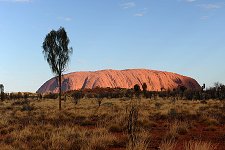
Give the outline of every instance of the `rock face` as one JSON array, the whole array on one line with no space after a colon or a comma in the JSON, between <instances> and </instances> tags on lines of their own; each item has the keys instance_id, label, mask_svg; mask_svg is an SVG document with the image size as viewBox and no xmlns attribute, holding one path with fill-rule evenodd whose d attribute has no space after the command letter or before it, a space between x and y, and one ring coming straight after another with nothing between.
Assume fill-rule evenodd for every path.
<instances>
[{"instance_id":1,"label":"rock face","mask_svg":"<svg viewBox=\"0 0 225 150\"><path fill-rule=\"evenodd\" d=\"M197 81L189 77L188 77L174 73L169 72L152 70L142 69L129 69L127 70L103 70L91 72L76 72L67 74L63 76L62 83L62 91L67 91L87 88L91 89L97 87L107 87L114 88L118 87L123 88L132 88L136 84L142 85L143 83L147 83L147 90L152 91L160 91L162 88L166 90L169 89L171 90L180 86L184 86L188 89L196 90L200 90L201 88ZM58 92L58 86L56 78L52 78L43 84L37 91L37 93L54 93Z\"/></svg>"}]
</instances>

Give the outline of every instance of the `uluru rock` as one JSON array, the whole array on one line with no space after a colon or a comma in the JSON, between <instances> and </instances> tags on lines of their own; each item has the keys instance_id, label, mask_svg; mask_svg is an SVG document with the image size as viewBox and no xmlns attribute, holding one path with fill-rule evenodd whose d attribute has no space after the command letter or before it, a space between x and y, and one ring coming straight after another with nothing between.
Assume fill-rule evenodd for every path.
<instances>
[{"instance_id":1,"label":"uluru rock","mask_svg":"<svg viewBox=\"0 0 225 150\"><path fill-rule=\"evenodd\" d=\"M142 69L128 69L126 70L104 70L89 72L75 72L64 75L62 81L62 91L66 91L82 89L86 88L91 89L97 87L107 87L114 88L118 87L123 88L132 88L136 84L142 85L143 83L147 83L147 90L152 91L160 91L162 88L166 90L170 89L171 90L180 86L184 86L188 89L195 90L200 90L201 88L197 81L195 79L185 76L174 73L169 72L152 70ZM54 93L58 92L58 86L56 78L52 78L43 84L37 91L37 93Z\"/></svg>"}]
</instances>

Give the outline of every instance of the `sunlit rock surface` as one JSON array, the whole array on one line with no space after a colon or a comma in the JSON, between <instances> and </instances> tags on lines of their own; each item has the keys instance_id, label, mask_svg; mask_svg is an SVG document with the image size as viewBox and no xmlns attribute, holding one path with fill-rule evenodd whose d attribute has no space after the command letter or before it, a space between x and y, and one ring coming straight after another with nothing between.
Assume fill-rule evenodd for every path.
<instances>
[{"instance_id":1,"label":"sunlit rock surface","mask_svg":"<svg viewBox=\"0 0 225 150\"><path fill-rule=\"evenodd\" d=\"M123 88L132 88L136 84L142 85L143 83L147 83L147 90L152 91L160 91L162 88L166 90L169 89L171 90L180 86L184 86L188 89L197 90L202 89L198 83L195 79L185 76L174 73L169 72L152 70L142 69L128 69L126 70L104 70L89 72L75 72L64 75L62 81L62 90L67 91L87 88L91 89L97 87L107 87L114 88L118 87ZM58 86L57 81L54 77L43 84L37 91L37 93L54 93L58 92Z\"/></svg>"}]
</instances>

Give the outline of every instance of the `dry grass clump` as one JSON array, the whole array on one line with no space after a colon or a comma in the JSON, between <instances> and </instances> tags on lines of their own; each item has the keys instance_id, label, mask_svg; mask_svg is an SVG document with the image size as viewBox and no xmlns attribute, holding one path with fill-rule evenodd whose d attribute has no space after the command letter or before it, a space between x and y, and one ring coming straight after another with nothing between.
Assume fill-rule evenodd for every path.
<instances>
[{"instance_id":1,"label":"dry grass clump","mask_svg":"<svg viewBox=\"0 0 225 150\"><path fill-rule=\"evenodd\" d=\"M177 120L173 122L169 125L169 130L166 134L165 136L165 140L174 139L176 139L179 135L183 135L187 133L190 127L190 124L187 122L181 121L177 121Z\"/></svg>"},{"instance_id":2,"label":"dry grass clump","mask_svg":"<svg viewBox=\"0 0 225 150\"><path fill-rule=\"evenodd\" d=\"M95 150L95 149L97 150L106 149L107 146L113 145L114 141L115 141L115 137L112 134L108 133L108 131L106 129L102 128L103 129L99 128L95 130L93 130L93 131L91 135L92 135L90 139L88 139L88 142L91 149Z\"/></svg>"},{"instance_id":3,"label":"dry grass clump","mask_svg":"<svg viewBox=\"0 0 225 150\"><path fill-rule=\"evenodd\" d=\"M210 142L196 141L190 141L184 144L184 149L187 150L216 150L217 148L218 147Z\"/></svg>"},{"instance_id":4,"label":"dry grass clump","mask_svg":"<svg viewBox=\"0 0 225 150\"><path fill-rule=\"evenodd\" d=\"M170 139L171 140L163 140L160 145L159 148L161 150L174 150L177 144L175 141Z\"/></svg>"}]
</instances>

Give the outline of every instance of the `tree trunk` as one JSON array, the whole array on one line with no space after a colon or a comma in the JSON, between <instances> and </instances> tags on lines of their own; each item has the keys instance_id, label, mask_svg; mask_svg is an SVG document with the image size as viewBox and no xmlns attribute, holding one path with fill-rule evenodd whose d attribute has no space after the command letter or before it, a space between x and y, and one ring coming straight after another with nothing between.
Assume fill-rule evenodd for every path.
<instances>
[{"instance_id":1,"label":"tree trunk","mask_svg":"<svg viewBox=\"0 0 225 150\"><path fill-rule=\"evenodd\" d=\"M62 93L61 86L61 73L58 78L59 78L58 82L59 80L59 110L61 110L61 91Z\"/></svg>"}]
</instances>

